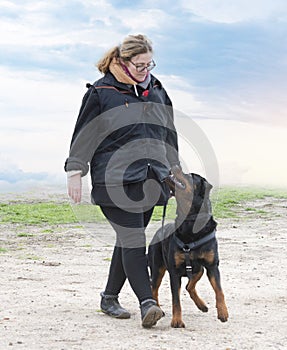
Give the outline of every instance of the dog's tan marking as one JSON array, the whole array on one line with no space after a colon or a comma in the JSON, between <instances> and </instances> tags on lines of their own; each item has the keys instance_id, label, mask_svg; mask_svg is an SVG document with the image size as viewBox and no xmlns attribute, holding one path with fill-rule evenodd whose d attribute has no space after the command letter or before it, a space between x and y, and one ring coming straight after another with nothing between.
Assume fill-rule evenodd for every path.
<instances>
[{"instance_id":1,"label":"dog's tan marking","mask_svg":"<svg viewBox=\"0 0 287 350\"><path fill-rule=\"evenodd\" d=\"M225 299L224 294L220 286L218 286L218 285L215 278L213 277L212 276L209 280L215 292L216 298L216 306L218 315L218 319L222 321L222 322L226 322L228 319L228 311L227 307L225 303Z\"/></svg>"},{"instance_id":2,"label":"dog's tan marking","mask_svg":"<svg viewBox=\"0 0 287 350\"><path fill-rule=\"evenodd\" d=\"M177 268L181 265L182 265L185 260L185 256L184 253L176 251L174 256L175 264L176 268Z\"/></svg>"},{"instance_id":3,"label":"dog's tan marking","mask_svg":"<svg viewBox=\"0 0 287 350\"><path fill-rule=\"evenodd\" d=\"M205 260L207 263L212 264L214 262L215 254L213 250L209 250L211 251L204 252L199 255L199 258Z\"/></svg>"}]
</instances>

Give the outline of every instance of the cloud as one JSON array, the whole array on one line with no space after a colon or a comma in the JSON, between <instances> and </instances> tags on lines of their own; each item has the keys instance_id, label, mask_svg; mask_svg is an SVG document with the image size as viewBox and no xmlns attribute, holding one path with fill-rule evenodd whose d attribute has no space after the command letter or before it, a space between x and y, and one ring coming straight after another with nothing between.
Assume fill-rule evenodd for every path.
<instances>
[{"instance_id":1,"label":"cloud","mask_svg":"<svg viewBox=\"0 0 287 350\"><path fill-rule=\"evenodd\" d=\"M17 69L39 69L71 74L71 71L82 70L87 71L87 67L93 64L100 51L101 45L105 45L107 40L113 40L118 34L110 28L108 29L100 23L96 26L87 9L80 3L76 1L69 2L65 1L49 3L50 2L40 2L31 1L20 5L14 6L14 12L18 19L11 18L11 15L5 17L5 11L2 13L0 42L2 55L0 64Z\"/></svg>"},{"instance_id":2,"label":"cloud","mask_svg":"<svg viewBox=\"0 0 287 350\"><path fill-rule=\"evenodd\" d=\"M22 72L21 77L16 72L5 69L0 69L1 78L0 95L0 102L1 110L0 121L1 125L0 132L0 151L5 159L0 159L1 163L0 169L5 164L13 163L8 169L18 168L27 173L57 173L64 174L63 165L68 153L69 143L80 106L82 97L87 90L85 86L86 81L67 81L58 77L41 73L36 71Z\"/></svg>"},{"instance_id":3,"label":"cloud","mask_svg":"<svg viewBox=\"0 0 287 350\"><path fill-rule=\"evenodd\" d=\"M243 122L231 120L199 120L195 120L206 134L212 145L218 159L220 172L220 182L225 185L230 184L244 185L249 184L254 185L280 187L282 186L287 187L287 180L286 176L287 168L286 158L284 153L287 146L287 141L286 137L287 131L287 126L283 127L262 125L250 122Z\"/></svg>"},{"instance_id":4,"label":"cloud","mask_svg":"<svg viewBox=\"0 0 287 350\"><path fill-rule=\"evenodd\" d=\"M159 9L148 9L144 11L138 11L137 17L131 7L127 8L115 6L107 1L67 0L56 2L41 2L30 0L17 5L13 2L4 1L1 11L0 43L1 53L0 65L10 67L30 70L34 68L57 72L68 75L75 72L89 72L88 68L96 62L106 49L119 44L123 37L130 33L142 31L149 31L160 30L169 18L167 13Z\"/></svg>"},{"instance_id":5,"label":"cloud","mask_svg":"<svg viewBox=\"0 0 287 350\"><path fill-rule=\"evenodd\" d=\"M170 20L172 20L172 16L171 16L166 12L162 10L158 9L148 9L141 11L135 16L134 11L130 10L123 10L121 14L121 18L117 18L133 33L142 33L149 32L153 30L160 30L163 26L166 23Z\"/></svg>"},{"instance_id":6,"label":"cloud","mask_svg":"<svg viewBox=\"0 0 287 350\"><path fill-rule=\"evenodd\" d=\"M0 154L0 193L15 192L24 192L34 190L41 188L46 190L47 192L51 191L58 192L65 192L65 175L46 173L48 172L26 172L20 169L16 164L12 162L6 157Z\"/></svg>"},{"instance_id":7,"label":"cloud","mask_svg":"<svg viewBox=\"0 0 287 350\"><path fill-rule=\"evenodd\" d=\"M153 72L163 83L172 99L174 107L188 115L210 123L221 120L235 122L239 121L285 125L287 121L286 93L287 89L286 76L287 50L284 44L287 33L285 0L226 1L218 0L209 1L201 0L173 2L166 0L154 1L150 0L134 2L113 0L76 0L46 1L26 0L20 1L1 1L0 44L1 48L0 69L0 106L1 110L0 149L14 163L14 167L30 174L62 173L64 161L67 155L69 143L82 98L86 90L85 83L92 82L100 77L94 65L105 50L118 43L128 34L145 33L153 40L157 67ZM218 132L216 138L224 140L229 136ZM241 137L245 136L245 128L239 128ZM245 165L237 171L242 174L246 169ZM228 168L232 161L228 158L225 163ZM263 146L266 139L260 137ZM231 124L237 130L238 124Z\"/></svg>"},{"instance_id":8,"label":"cloud","mask_svg":"<svg viewBox=\"0 0 287 350\"><path fill-rule=\"evenodd\" d=\"M287 20L287 8L285 0L255 0L251 1L247 0L204 0L195 0L191 1L183 0L180 3L183 8L189 11L194 15L206 20L221 23L229 24L238 22L264 20L268 19Z\"/></svg>"},{"instance_id":9,"label":"cloud","mask_svg":"<svg viewBox=\"0 0 287 350\"><path fill-rule=\"evenodd\" d=\"M2 108L1 118L2 132L4 127L12 127L15 129L37 130L46 129L48 125L50 129L57 129L60 122L68 118L68 115L79 109L81 100L77 96L86 92L85 81L77 81L72 83L62 77L62 79L58 76L37 71L22 71L20 78L18 72L5 68L0 68L1 81L0 90L0 105Z\"/></svg>"}]
</instances>

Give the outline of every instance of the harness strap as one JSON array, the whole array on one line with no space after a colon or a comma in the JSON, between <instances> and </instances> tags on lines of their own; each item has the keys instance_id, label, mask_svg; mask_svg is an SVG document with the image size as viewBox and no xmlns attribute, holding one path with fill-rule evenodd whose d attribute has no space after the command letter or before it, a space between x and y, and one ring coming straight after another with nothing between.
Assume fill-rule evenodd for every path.
<instances>
[{"instance_id":1,"label":"harness strap","mask_svg":"<svg viewBox=\"0 0 287 350\"><path fill-rule=\"evenodd\" d=\"M192 265L190 257L190 252L195 249L211 240L211 239L215 238L215 235L216 229L209 234L201 239L191 243L187 244L183 243L175 234L173 237L177 245L184 253L185 257L186 273L188 278L191 279L192 277Z\"/></svg>"},{"instance_id":2,"label":"harness strap","mask_svg":"<svg viewBox=\"0 0 287 350\"><path fill-rule=\"evenodd\" d=\"M186 244L181 241L176 235L174 235L174 239L179 248L183 250L193 250L204 244L215 237L216 230L214 230L206 236L194 242L193 242Z\"/></svg>"},{"instance_id":3,"label":"harness strap","mask_svg":"<svg viewBox=\"0 0 287 350\"><path fill-rule=\"evenodd\" d=\"M192 277L192 266L190 258L190 250L188 249L189 250L184 250L185 257L186 271L187 276L190 280Z\"/></svg>"}]
</instances>

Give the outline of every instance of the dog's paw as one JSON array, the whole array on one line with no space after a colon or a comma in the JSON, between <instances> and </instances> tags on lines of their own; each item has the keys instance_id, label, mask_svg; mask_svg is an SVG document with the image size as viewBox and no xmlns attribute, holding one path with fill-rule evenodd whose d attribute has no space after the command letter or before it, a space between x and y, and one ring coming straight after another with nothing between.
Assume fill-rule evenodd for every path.
<instances>
[{"instance_id":1,"label":"dog's paw","mask_svg":"<svg viewBox=\"0 0 287 350\"><path fill-rule=\"evenodd\" d=\"M208 313L208 307L204 304L199 307L199 308L201 311L206 313L207 311Z\"/></svg>"},{"instance_id":2,"label":"dog's paw","mask_svg":"<svg viewBox=\"0 0 287 350\"><path fill-rule=\"evenodd\" d=\"M226 307L225 307L221 308L219 308L218 311L218 319L222 322L227 322L229 314L228 316L228 312Z\"/></svg>"},{"instance_id":3,"label":"dog's paw","mask_svg":"<svg viewBox=\"0 0 287 350\"><path fill-rule=\"evenodd\" d=\"M173 319L171 322L171 327L176 328L185 328L185 325L183 321L179 319Z\"/></svg>"},{"instance_id":4,"label":"dog's paw","mask_svg":"<svg viewBox=\"0 0 287 350\"><path fill-rule=\"evenodd\" d=\"M218 316L218 319L222 322L227 322L228 320L228 316Z\"/></svg>"},{"instance_id":5,"label":"dog's paw","mask_svg":"<svg viewBox=\"0 0 287 350\"><path fill-rule=\"evenodd\" d=\"M197 295L196 299L195 297L192 298L195 304L200 311L204 312L208 312L208 308L202 299L200 299Z\"/></svg>"}]
</instances>

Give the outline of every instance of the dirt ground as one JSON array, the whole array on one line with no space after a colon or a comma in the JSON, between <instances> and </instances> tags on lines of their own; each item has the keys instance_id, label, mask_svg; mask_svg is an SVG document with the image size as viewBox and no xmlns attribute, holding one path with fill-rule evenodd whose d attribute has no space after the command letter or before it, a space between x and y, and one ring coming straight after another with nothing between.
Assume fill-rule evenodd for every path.
<instances>
[{"instance_id":1,"label":"dirt ground","mask_svg":"<svg viewBox=\"0 0 287 350\"><path fill-rule=\"evenodd\" d=\"M183 288L182 293L183 318L186 325L186 329L174 329L170 327L171 315L171 297L169 287L168 275L166 275L160 290L160 301L166 316L153 328L148 330L141 327L140 312L137 301L128 284L125 285L120 298L121 303L133 314L130 320L119 320L108 317L99 311L100 293L105 285L112 248L112 231L108 224L98 224L94 229L82 228L77 224L48 227L38 227L18 225L1 225L0 247L7 249L0 254L0 350L13 349L44 350L133 349L193 349L216 350L287 349L286 327L287 323L286 267L287 263L286 250L287 200L269 198L265 200L258 200L247 205L259 210L257 215L242 211L242 218L237 220L225 219L218 220L218 228L217 237L219 242L220 266L223 287L230 316L228 322L222 323L217 319L214 294L205 274L198 284L199 293L209 306L209 313L202 313L197 309ZM148 227L148 235L150 238L161 223L154 223ZM261 209L269 214L260 214Z\"/></svg>"}]
</instances>

